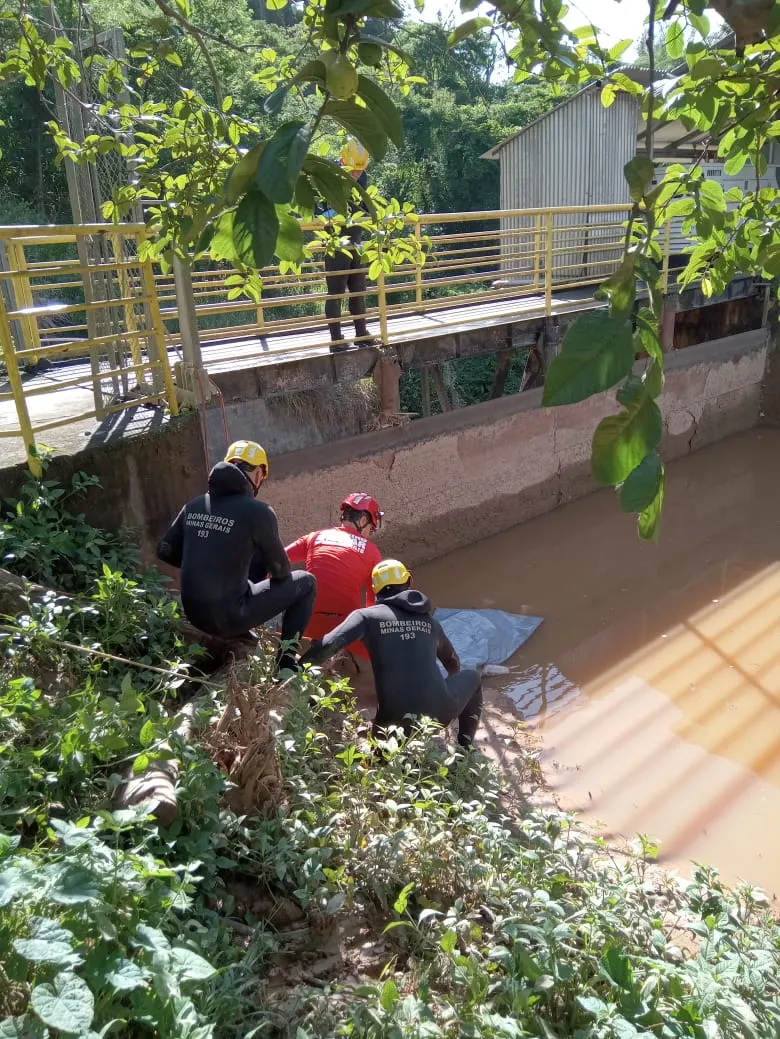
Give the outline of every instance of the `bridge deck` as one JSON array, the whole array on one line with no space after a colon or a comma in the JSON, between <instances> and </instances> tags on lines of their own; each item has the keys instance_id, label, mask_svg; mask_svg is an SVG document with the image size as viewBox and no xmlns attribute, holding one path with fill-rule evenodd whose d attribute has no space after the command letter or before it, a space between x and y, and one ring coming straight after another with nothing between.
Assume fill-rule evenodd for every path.
<instances>
[{"instance_id":1,"label":"bridge deck","mask_svg":"<svg viewBox=\"0 0 780 1039\"><path fill-rule=\"evenodd\" d=\"M440 309L390 317L388 321L388 337L390 345L395 345L508 324L541 320L545 315L545 301L543 296L526 296L518 299L465 303ZM325 323L298 332L227 340L209 343L208 332L202 333L202 352L204 363L211 374L270 364L280 364L328 354L329 337ZM552 301L552 314L557 315L582 311L604 305L593 301L591 289L585 288L554 295ZM351 335L351 322L348 314L342 318L342 327L346 339ZM372 335L379 337L378 321L369 321L369 329Z\"/></svg>"},{"instance_id":2,"label":"bridge deck","mask_svg":"<svg viewBox=\"0 0 780 1039\"><path fill-rule=\"evenodd\" d=\"M163 423L161 408L128 408L99 422L94 418L77 418L94 409L91 368L85 360L55 363L48 370L24 377L28 409L34 426L71 419L69 424L40 432L39 442L55 449L72 453L92 444L102 443L149 430ZM395 346L514 323L531 323L545 318L544 296L526 296L517 300L465 303L432 311L391 317L388 323L389 342ZM212 375L281 365L329 356L329 337L324 321L317 326L295 333L281 333L208 342L208 333L203 334L202 354L206 369ZM603 306L594 301L588 287L553 296L552 313L561 316ZM0 465L25 460L21 438L0 438ZM16 411L12 400L0 403L0 432L18 429ZM78 385L55 390L56 384L82 379ZM378 321L369 321L371 335L379 337ZM352 326L346 315L343 324L345 335L349 335ZM169 350L171 364L179 358L175 350ZM49 387L51 392L35 393L42 387ZM8 387L0 384L0 390L7 391Z\"/></svg>"}]
</instances>

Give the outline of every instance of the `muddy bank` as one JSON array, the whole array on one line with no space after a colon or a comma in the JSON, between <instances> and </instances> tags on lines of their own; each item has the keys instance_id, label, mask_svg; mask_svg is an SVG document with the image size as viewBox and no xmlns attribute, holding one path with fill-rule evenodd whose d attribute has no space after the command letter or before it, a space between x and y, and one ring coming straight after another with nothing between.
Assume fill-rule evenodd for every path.
<instances>
[{"instance_id":1,"label":"muddy bank","mask_svg":"<svg viewBox=\"0 0 780 1039\"><path fill-rule=\"evenodd\" d=\"M742 877L780 893L780 863L773 821L780 810L780 496L776 476L780 452L780 431L746 432L672 464L661 544L642 545L610 493L592 496L417 569L416 578L441 606L494 607L546 617L542 627L512 661L513 675L490 683L497 708L508 721L526 718L541 737L543 767L550 787L563 803L581 810L615 834L647 833L661 840L665 859L677 862L693 858L714 862L730 880Z\"/></svg>"}]
</instances>

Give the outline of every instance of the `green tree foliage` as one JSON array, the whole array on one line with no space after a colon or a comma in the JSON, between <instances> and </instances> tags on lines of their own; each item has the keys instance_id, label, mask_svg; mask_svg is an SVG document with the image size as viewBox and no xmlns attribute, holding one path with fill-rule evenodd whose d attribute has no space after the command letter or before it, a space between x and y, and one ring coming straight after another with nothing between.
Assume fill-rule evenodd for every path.
<instances>
[{"instance_id":1,"label":"green tree foliage","mask_svg":"<svg viewBox=\"0 0 780 1039\"><path fill-rule=\"evenodd\" d=\"M510 81L494 82L498 48L487 36L466 39L451 48L443 25L412 24L403 27L398 37L399 44L412 60L415 74L426 80L399 102L406 132L403 147L374 174L382 192L411 202L420 212L461 212L499 208L499 164L480 158L488 149L551 108L556 97L548 84L515 84Z\"/></svg>"},{"instance_id":2,"label":"green tree foliage","mask_svg":"<svg viewBox=\"0 0 780 1039\"><path fill-rule=\"evenodd\" d=\"M337 234L357 187L329 155L338 136L357 136L377 162L404 146L403 123L393 98L407 97L417 78L393 36L403 13L394 0L309 0L302 14L304 45L294 54L279 55L271 48L236 42L199 24L189 0L154 0L148 24L157 26L154 39L136 41L125 64L98 54L90 71L98 74L102 128L81 144L70 140L63 127L51 127L60 155L84 163L110 152L133 162L134 178L107 207L106 216L119 217L142 198L162 200L149 211L153 238L144 248L165 261L176 248L228 261L244 271L243 291L256 299L261 288L256 271L275 256L287 264L303 260L306 245L292 231L295 219L311 216L320 197L338 210ZM669 167L662 184L653 187L653 130L647 136L647 153L626 164L626 175L634 206L626 231L624 261L599 291L609 310L574 323L548 376L546 402L564 405L619 384L620 414L597 429L593 446L594 474L618 489L623 506L637 512L641 536L656 536L664 491L657 399L663 387L659 229L678 216L698 242L679 281L683 286L699 281L705 294L720 292L738 272L780 279L780 232L775 189L732 189L726 197L717 183L703 179L699 162ZM621 90L636 96L650 125L680 122L686 131L703 135L706 148L716 149L729 174L739 173L749 161L761 173L778 134L780 5L762 0L674 0L648 4L648 85L639 85L621 72L619 61L632 41L605 48L592 25L572 30L561 21L567 10L560 0L495 0L490 16L473 16L451 33L448 43L471 64L488 56L487 92L495 67L490 38L510 39L515 83L542 82L554 93L599 80L607 107ZM41 8L24 6L5 15L4 32L11 40L0 62L0 81L20 82L45 96L53 80L72 90L83 78L85 65L75 58L72 34L47 32ZM367 258L374 277L420 256L398 201L383 199L374 186L363 199L369 211ZM421 42L431 73L431 113L445 91L454 108L467 100L475 80L446 63L436 36ZM234 54L253 57L251 82L264 99L262 117L240 111L222 81L236 71ZM182 87L175 102L157 101L173 70L185 67L179 48L190 47L203 77L201 88ZM461 179L475 161L454 138L438 146L432 132L429 151L448 158ZM681 73L660 84L655 51L681 63ZM735 32L714 44L707 9L723 17ZM439 170L414 174L410 192L422 194ZM96 27L85 4L78 5L79 32ZM636 352L649 359L641 377L632 372ZM463 14L473 15L476 0L460 0ZM219 47L231 52L220 74ZM459 126L451 137L471 139ZM440 200L458 206L454 192ZM266 0L276 10L286 0Z\"/></svg>"},{"instance_id":3,"label":"green tree foliage","mask_svg":"<svg viewBox=\"0 0 780 1039\"><path fill-rule=\"evenodd\" d=\"M36 600L0 634L0 1037L156 1036L162 1039L330 1039L336 1035L377 1039L524 1039L623 1039L645 1035L671 1039L776 1039L780 1014L780 931L764 893L745 884L732 892L707 866L694 866L690 881L647 870L658 849L645 839L635 853L616 856L569 816L528 806L516 793L534 783L536 760L517 749L509 778L478 752L453 753L434 723L375 742L344 681L307 669L281 695L271 679L272 653L261 650L231 675L231 687L247 693L273 731L284 801L238 816L231 806L227 763L239 748L233 734L235 703L217 683L201 680L191 649L175 642L178 607L111 537L61 509L92 481L80 474L68 492L52 483L25 488L22 524L15 530L16 504L3 504L7 550L35 524L43 544L47 529L57 546L47 550L46 571L59 583L71 577L80 597ZM178 759L178 817L170 827L156 823L146 805L112 811L112 794L121 777L173 755ZM177 733L177 711L185 694L195 733L187 742ZM271 789L253 772L231 778L253 792ZM17 556L7 562L24 575L37 560ZM124 573L98 560L108 550ZM337 937L347 952L343 959L329 951ZM259 740L249 753L263 765Z\"/></svg>"}]
</instances>

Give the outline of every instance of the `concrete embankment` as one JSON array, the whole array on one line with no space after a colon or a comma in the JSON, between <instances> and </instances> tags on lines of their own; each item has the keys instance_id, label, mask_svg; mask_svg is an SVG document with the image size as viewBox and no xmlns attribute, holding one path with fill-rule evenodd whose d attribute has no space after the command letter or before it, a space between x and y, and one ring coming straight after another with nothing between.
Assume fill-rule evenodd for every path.
<instances>
[{"instance_id":1,"label":"concrete embankment","mask_svg":"<svg viewBox=\"0 0 780 1039\"><path fill-rule=\"evenodd\" d=\"M412 566L510 527L594 490L589 464L591 438L599 419L615 411L614 394L603 394L576 405L555 409L542 409L539 389L410 423L404 427L348 437L310 449L274 456L264 496L276 510L285 539L335 521L340 498L350 490L366 489L380 499L388 520L380 545L387 554L400 553ZM101 489L89 491L81 507L92 522L111 528L127 525L138 529L147 551L184 501L204 488L207 461L198 416L189 416L155 434L129 439L108 447L53 459L49 478L65 481L73 471L84 470L100 477ZM668 354L666 387L660 402L664 417L663 456L669 460L760 423L762 384L767 363L768 334L765 328ZM15 496L23 475L23 466L0 472L0 496ZM262 442L266 430L245 428L239 415L230 426L232 437L251 435ZM210 437L208 454L214 462L224 445Z\"/></svg>"}]
</instances>

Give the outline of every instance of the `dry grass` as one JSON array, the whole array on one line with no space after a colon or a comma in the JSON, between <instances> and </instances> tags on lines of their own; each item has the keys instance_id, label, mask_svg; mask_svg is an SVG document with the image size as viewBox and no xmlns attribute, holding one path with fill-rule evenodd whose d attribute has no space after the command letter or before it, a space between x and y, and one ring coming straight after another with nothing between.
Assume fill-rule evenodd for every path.
<instances>
[{"instance_id":1,"label":"dry grass","mask_svg":"<svg viewBox=\"0 0 780 1039\"><path fill-rule=\"evenodd\" d=\"M268 815L280 806L284 798L284 789L274 734L269 715L273 705L277 707L283 695L284 685L270 689L242 682L234 670L228 679L226 705L216 725L204 737L204 741L218 765L228 774L233 785L224 796L227 806L238 815Z\"/></svg>"},{"instance_id":2,"label":"dry grass","mask_svg":"<svg viewBox=\"0 0 780 1039\"><path fill-rule=\"evenodd\" d=\"M349 416L354 420L358 431L366 430L379 412L379 395L372 379L363 379L353 383L341 383L330 386L278 395L268 402L270 406L279 405L283 411L303 424L314 422L324 433L343 429L345 416Z\"/></svg>"}]
</instances>

